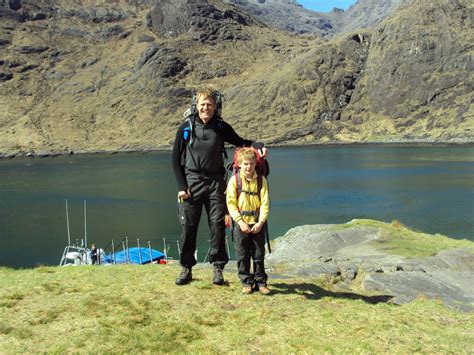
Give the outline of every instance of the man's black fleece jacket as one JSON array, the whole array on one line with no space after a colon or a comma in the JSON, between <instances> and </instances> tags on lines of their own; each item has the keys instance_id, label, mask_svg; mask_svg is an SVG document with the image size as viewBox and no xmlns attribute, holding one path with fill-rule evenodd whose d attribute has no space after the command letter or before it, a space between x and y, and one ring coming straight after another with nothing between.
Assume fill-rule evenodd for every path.
<instances>
[{"instance_id":1,"label":"man's black fleece jacket","mask_svg":"<svg viewBox=\"0 0 474 355\"><path fill-rule=\"evenodd\" d=\"M178 129L174 143L171 156L173 169L176 179L179 191L185 191L189 188L186 176L190 175L209 177L223 177L225 173L224 161L222 154L222 150L225 143L229 143L237 147L246 147L251 146L257 149L262 149L265 144L241 138L229 124L216 116L211 119L205 125L199 117L194 118L193 137L192 143L188 142L184 143L184 130L190 126L188 121L183 122ZM183 157L183 150L187 151Z\"/></svg>"}]
</instances>

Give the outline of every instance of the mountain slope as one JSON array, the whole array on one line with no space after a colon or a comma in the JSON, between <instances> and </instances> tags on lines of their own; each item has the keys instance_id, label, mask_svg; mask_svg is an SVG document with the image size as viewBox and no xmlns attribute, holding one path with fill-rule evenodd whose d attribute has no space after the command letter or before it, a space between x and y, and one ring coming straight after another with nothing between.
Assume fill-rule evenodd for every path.
<instances>
[{"instance_id":1,"label":"mountain slope","mask_svg":"<svg viewBox=\"0 0 474 355\"><path fill-rule=\"evenodd\" d=\"M355 4L349 7L343 14L343 24L341 31L345 32L359 29L360 28L368 28L376 26L397 10L402 5L415 0L358 0Z\"/></svg>"},{"instance_id":2,"label":"mountain slope","mask_svg":"<svg viewBox=\"0 0 474 355\"><path fill-rule=\"evenodd\" d=\"M472 72L469 68L473 41L471 13L472 7L467 0L436 0L431 3L407 3L373 30L368 29L345 34L330 40L307 36L299 36L267 27L260 20L234 5L215 0L157 0L144 4L139 0L108 3L90 0L69 2L52 0L39 2L17 0L0 3L0 151L6 154L79 151L156 149L169 147L194 89L210 84L225 94L224 117L241 135L271 143L290 144L337 142L368 142L427 141L460 142L473 141Z\"/></svg>"},{"instance_id":3,"label":"mountain slope","mask_svg":"<svg viewBox=\"0 0 474 355\"><path fill-rule=\"evenodd\" d=\"M312 34L324 37L330 37L344 32L348 32L364 28L370 28L376 26L391 14L396 11L398 7L412 0L359 0L346 11L336 8L327 13L317 12L305 9L295 1L291 0L225 0L226 2L234 4L238 6L259 19L271 28L275 28L299 34Z\"/></svg>"},{"instance_id":4,"label":"mountain slope","mask_svg":"<svg viewBox=\"0 0 474 355\"><path fill-rule=\"evenodd\" d=\"M472 136L473 121L472 94L473 75L471 60L474 40L471 16L473 7L465 1L444 1L438 0L421 4L417 2L402 8L373 31L370 51L367 61L364 78L353 95L360 101L355 103L353 112L362 112L366 111L389 117L393 123L395 130L406 138L434 138L446 140Z\"/></svg>"}]
</instances>

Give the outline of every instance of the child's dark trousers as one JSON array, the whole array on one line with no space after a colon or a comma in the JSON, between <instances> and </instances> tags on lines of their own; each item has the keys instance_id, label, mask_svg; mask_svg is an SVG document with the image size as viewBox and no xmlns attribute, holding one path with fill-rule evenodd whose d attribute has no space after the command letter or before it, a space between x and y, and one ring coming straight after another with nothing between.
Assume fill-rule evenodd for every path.
<instances>
[{"instance_id":1,"label":"child's dark trousers","mask_svg":"<svg viewBox=\"0 0 474 355\"><path fill-rule=\"evenodd\" d=\"M238 276L243 285L251 285L256 284L259 286L266 286L268 276L265 271L264 263L265 249L265 235L264 231L265 225L258 234L246 234L241 231L237 223L235 223L234 230L234 240L238 264ZM253 261L253 273L250 272L251 260Z\"/></svg>"}]
</instances>

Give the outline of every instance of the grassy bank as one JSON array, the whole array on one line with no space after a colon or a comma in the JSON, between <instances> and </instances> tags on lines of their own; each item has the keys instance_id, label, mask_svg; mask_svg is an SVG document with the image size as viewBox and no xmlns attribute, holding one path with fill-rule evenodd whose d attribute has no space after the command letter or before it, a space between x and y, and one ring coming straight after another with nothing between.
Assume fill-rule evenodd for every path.
<instances>
[{"instance_id":1,"label":"grassy bank","mask_svg":"<svg viewBox=\"0 0 474 355\"><path fill-rule=\"evenodd\" d=\"M377 301L384 299L336 292L315 280L272 278L270 284L274 294L268 296L240 294L240 286L235 273L227 273L228 285L221 287L210 284L211 273L209 268L196 268L194 276L196 280L189 285L179 287L174 285L174 279L179 271L178 265L129 266L104 267L45 267L23 270L0 269L0 352L205 352L265 352L410 353L414 352L435 353L474 353L474 315L454 312L437 302L420 299L405 306L396 306Z\"/></svg>"},{"instance_id":2,"label":"grassy bank","mask_svg":"<svg viewBox=\"0 0 474 355\"><path fill-rule=\"evenodd\" d=\"M464 239L455 239L439 234L428 234L410 229L398 221L394 221L391 223L387 223L375 220L365 219L356 219L348 223L336 226L336 229L343 228L350 228L355 226L372 227L378 228L380 232L379 238L371 243L376 249L386 253L403 256L409 258L423 258L433 256L443 250L458 248L464 248L474 253L474 242Z\"/></svg>"}]
</instances>

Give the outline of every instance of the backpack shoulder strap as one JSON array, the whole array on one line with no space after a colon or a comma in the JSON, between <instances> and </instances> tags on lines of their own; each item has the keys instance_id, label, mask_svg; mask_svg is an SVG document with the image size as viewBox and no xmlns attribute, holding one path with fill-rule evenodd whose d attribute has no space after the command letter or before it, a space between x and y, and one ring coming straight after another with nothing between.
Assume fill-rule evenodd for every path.
<instances>
[{"instance_id":1,"label":"backpack shoulder strap","mask_svg":"<svg viewBox=\"0 0 474 355\"><path fill-rule=\"evenodd\" d=\"M222 132L223 130L224 121L220 115L219 115L215 118L217 119L216 126L219 136L222 142L222 146L221 148L224 159L226 160L228 159L228 155L226 150L225 148L225 144Z\"/></svg>"},{"instance_id":2,"label":"backpack shoulder strap","mask_svg":"<svg viewBox=\"0 0 474 355\"><path fill-rule=\"evenodd\" d=\"M257 190L259 199L261 202L261 191L263 184L263 179L262 175L258 174L257 175Z\"/></svg>"},{"instance_id":3,"label":"backpack shoulder strap","mask_svg":"<svg viewBox=\"0 0 474 355\"><path fill-rule=\"evenodd\" d=\"M236 182L237 200L238 200L242 191L242 179L239 171L238 171L234 173L235 179L236 177ZM261 191L263 184L263 179L262 175L258 174L257 175L257 194L259 198L260 202L261 200Z\"/></svg>"},{"instance_id":4,"label":"backpack shoulder strap","mask_svg":"<svg viewBox=\"0 0 474 355\"><path fill-rule=\"evenodd\" d=\"M183 137L182 135L181 154L181 165L183 166L185 165L188 147L192 147L194 141L195 133L195 116L191 115L186 118L185 122L186 124L182 131ZM194 162L196 163L191 151L189 153Z\"/></svg>"},{"instance_id":5,"label":"backpack shoulder strap","mask_svg":"<svg viewBox=\"0 0 474 355\"><path fill-rule=\"evenodd\" d=\"M188 142L191 147L192 145L194 140L195 134L195 116L188 116L186 120L188 124L188 127L185 128L183 134L184 134L183 139L184 139L187 144Z\"/></svg>"},{"instance_id":6,"label":"backpack shoulder strap","mask_svg":"<svg viewBox=\"0 0 474 355\"><path fill-rule=\"evenodd\" d=\"M236 184L237 200L238 202L241 193L242 191L242 179L240 175L240 171L235 171L234 174L236 180Z\"/></svg>"}]
</instances>

